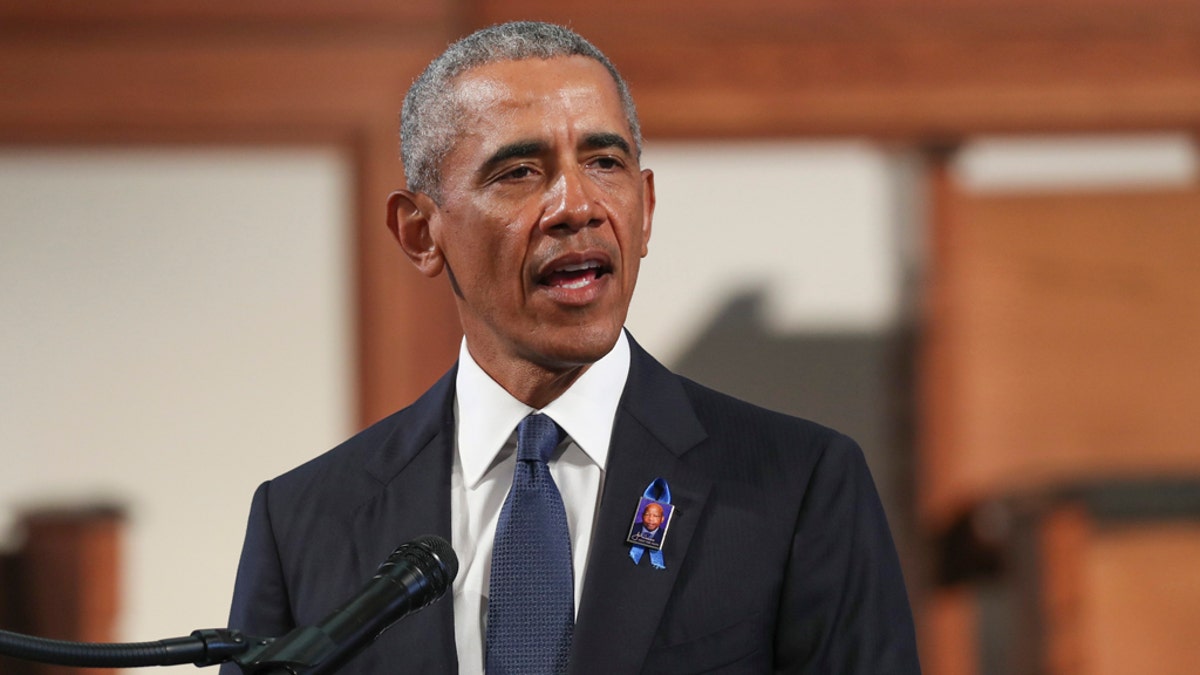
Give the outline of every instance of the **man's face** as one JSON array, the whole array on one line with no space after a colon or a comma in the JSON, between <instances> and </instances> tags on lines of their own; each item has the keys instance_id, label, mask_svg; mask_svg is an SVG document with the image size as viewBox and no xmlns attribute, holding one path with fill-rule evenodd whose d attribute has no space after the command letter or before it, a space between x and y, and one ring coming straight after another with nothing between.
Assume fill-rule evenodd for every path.
<instances>
[{"instance_id":1,"label":"man's face","mask_svg":"<svg viewBox=\"0 0 1200 675\"><path fill-rule=\"evenodd\" d=\"M441 201L429 216L429 233L456 285L458 310L472 355L486 369L498 359L556 370L592 363L610 350L623 325L636 281L641 257L646 256L654 201L652 173L640 169L633 140L612 77L601 64L584 56L499 62L472 69L455 80L461 114L457 139L441 165Z\"/></svg>"},{"instance_id":2,"label":"man's face","mask_svg":"<svg viewBox=\"0 0 1200 675\"><path fill-rule=\"evenodd\" d=\"M662 507L656 504L650 504L643 510L643 523L646 528L652 531L658 529L663 519L663 512Z\"/></svg>"}]
</instances>

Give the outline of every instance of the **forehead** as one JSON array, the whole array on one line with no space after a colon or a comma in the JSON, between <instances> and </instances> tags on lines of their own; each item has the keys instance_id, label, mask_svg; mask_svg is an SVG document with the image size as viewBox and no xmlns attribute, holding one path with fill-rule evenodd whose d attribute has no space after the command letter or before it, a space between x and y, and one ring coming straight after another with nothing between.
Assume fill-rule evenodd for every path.
<instances>
[{"instance_id":1,"label":"forehead","mask_svg":"<svg viewBox=\"0 0 1200 675\"><path fill-rule=\"evenodd\" d=\"M459 150L470 149L483 153L517 139L550 140L562 134L604 132L621 134L632 145L632 137L616 85L609 71L599 62L582 55L548 59L530 59L492 63L470 69L455 79L453 92L458 115L457 132L449 156L462 154Z\"/></svg>"}]
</instances>

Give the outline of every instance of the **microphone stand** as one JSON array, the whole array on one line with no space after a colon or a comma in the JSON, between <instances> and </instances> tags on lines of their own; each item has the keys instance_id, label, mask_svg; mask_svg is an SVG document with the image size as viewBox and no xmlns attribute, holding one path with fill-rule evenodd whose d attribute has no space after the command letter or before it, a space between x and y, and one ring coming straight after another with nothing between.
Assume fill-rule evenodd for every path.
<instances>
[{"instance_id":1,"label":"microphone stand","mask_svg":"<svg viewBox=\"0 0 1200 675\"><path fill-rule=\"evenodd\" d=\"M0 630L0 654L27 660L74 667L117 668L174 665L191 663L199 667L212 665L231 660L249 651L252 644L262 641L228 629L200 629L192 632L190 636L147 642L106 644L49 639Z\"/></svg>"},{"instance_id":2,"label":"microphone stand","mask_svg":"<svg viewBox=\"0 0 1200 675\"><path fill-rule=\"evenodd\" d=\"M41 663L88 668L125 668L190 664L201 668L233 660L245 675L327 675L334 672L351 656L361 649L373 635L365 632L348 645L337 643L326 631L314 626L298 627L281 638L257 638L231 629L198 629L187 636L148 642L124 643L94 643L49 639L0 630L0 654Z\"/></svg>"},{"instance_id":3,"label":"microphone stand","mask_svg":"<svg viewBox=\"0 0 1200 675\"><path fill-rule=\"evenodd\" d=\"M350 645L340 645L317 626L298 627L281 638L257 638L231 629L198 629L187 636L147 642L125 643L92 643L44 638L0 630L0 654L25 660L65 666L92 668L125 668L190 664L203 667L234 661L246 675L326 675L333 672L368 642L371 635Z\"/></svg>"},{"instance_id":4,"label":"microphone stand","mask_svg":"<svg viewBox=\"0 0 1200 675\"><path fill-rule=\"evenodd\" d=\"M118 668L191 664L201 667L232 661L247 675L326 675L332 673L398 620L436 601L450 586L458 571L458 558L445 540L428 534L396 549L359 593L316 625L298 627L279 638L258 638L228 629L204 629L193 631L190 636L152 642L103 644L47 639L0 630L0 654L41 662L67 666Z\"/></svg>"}]
</instances>

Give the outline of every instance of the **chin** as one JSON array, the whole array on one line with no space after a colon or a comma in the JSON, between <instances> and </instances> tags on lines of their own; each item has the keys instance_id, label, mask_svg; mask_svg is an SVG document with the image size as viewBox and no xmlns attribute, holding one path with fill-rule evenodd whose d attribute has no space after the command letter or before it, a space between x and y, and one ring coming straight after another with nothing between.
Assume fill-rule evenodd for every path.
<instances>
[{"instance_id":1,"label":"chin","mask_svg":"<svg viewBox=\"0 0 1200 675\"><path fill-rule=\"evenodd\" d=\"M549 367L573 367L592 364L599 360L613 348L620 334L622 328L619 324L614 327L607 326L601 327L589 326L562 328L545 332L545 340L538 351Z\"/></svg>"}]
</instances>

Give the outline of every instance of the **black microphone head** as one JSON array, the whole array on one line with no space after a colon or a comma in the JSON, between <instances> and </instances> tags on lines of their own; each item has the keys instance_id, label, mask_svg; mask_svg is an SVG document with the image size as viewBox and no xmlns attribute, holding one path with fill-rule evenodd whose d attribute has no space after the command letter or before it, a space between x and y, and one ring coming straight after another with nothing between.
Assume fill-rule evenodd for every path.
<instances>
[{"instance_id":1,"label":"black microphone head","mask_svg":"<svg viewBox=\"0 0 1200 675\"><path fill-rule=\"evenodd\" d=\"M425 535L396 548L359 593L315 626L297 628L264 649L252 653L248 659L237 661L246 673L283 672L273 666L280 664L303 664L306 669L288 671L319 675L331 674L395 622L435 601L449 589L458 572L459 562L449 543L437 536Z\"/></svg>"},{"instance_id":2,"label":"black microphone head","mask_svg":"<svg viewBox=\"0 0 1200 675\"><path fill-rule=\"evenodd\" d=\"M459 562L456 555L451 546L445 539L435 535L423 535L413 540L410 544L426 549L437 559L445 570L448 577L448 583L453 581L457 575L459 567Z\"/></svg>"}]
</instances>

